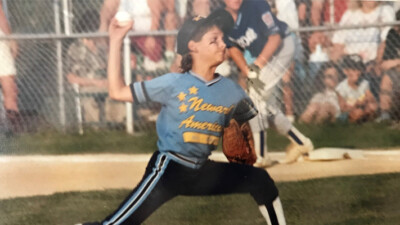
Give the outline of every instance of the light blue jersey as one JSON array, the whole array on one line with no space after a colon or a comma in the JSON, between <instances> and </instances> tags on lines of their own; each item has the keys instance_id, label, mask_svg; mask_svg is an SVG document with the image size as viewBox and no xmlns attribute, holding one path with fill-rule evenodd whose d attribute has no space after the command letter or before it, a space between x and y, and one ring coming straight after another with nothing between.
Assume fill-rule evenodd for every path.
<instances>
[{"instance_id":1,"label":"light blue jersey","mask_svg":"<svg viewBox=\"0 0 400 225\"><path fill-rule=\"evenodd\" d=\"M151 101L161 103L162 108L158 118L156 127L159 139L157 143L160 152L165 152L169 151L178 153L184 156L205 160L218 145L222 134L223 128L227 126L231 118L244 122L254 117L257 113L252 102L240 86L229 79L219 75L213 80L208 82L192 72L182 73L169 73L149 81L137 82L130 85L135 103L143 103Z\"/></svg>"}]
</instances>

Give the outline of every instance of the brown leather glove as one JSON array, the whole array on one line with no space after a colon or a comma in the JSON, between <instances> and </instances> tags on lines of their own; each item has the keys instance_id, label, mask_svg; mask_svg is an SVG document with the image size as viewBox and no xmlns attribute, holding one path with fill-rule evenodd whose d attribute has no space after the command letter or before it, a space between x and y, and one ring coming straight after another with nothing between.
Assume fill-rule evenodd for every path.
<instances>
[{"instance_id":1,"label":"brown leather glove","mask_svg":"<svg viewBox=\"0 0 400 225\"><path fill-rule=\"evenodd\" d=\"M229 126L224 129L223 140L223 152L227 158L229 162L251 165L253 165L257 158L254 147L254 141L250 127L247 121L240 126L235 119L231 119Z\"/></svg>"}]
</instances>

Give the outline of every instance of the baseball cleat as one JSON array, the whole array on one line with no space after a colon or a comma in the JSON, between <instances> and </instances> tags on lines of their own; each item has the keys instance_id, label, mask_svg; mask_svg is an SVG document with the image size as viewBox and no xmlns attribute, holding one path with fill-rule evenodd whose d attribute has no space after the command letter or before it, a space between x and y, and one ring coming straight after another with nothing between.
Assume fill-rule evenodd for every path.
<instances>
[{"instance_id":1,"label":"baseball cleat","mask_svg":"<svg viewBox=\"0 0 400 225\"><path fill-rule=\"evenodd\" d=\"M254 165L255 167L262 168L266 168L271 167L279 163L279 162L275 160L271 160L271 158L270 157L266 157L264 158L258 158Z\"/></svg>"},{"instance_id":2,"label":"baseball cleat","mask_svg":"<svg viewBox=\"0 0 400 225\"><path fill-rule=\"evenodd\" d=\"M303 145L299 145L294 143L289 144L289 145L286 150L286 154L285 159L280 163L293 163L297 161L302 156L307 156L309 152L311 152L314 148L313 144L309 138L303 139L304 143Z\"/></svg>"}]
</instances>

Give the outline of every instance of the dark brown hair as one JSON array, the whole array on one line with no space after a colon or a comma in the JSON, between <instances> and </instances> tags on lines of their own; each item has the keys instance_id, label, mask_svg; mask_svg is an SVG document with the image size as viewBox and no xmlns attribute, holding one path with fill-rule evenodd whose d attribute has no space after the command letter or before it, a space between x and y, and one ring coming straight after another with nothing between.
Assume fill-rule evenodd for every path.
<instances>
[{"instance_id":1,"label":"dark brown hair","mask_svg":"<svg viewBox=\"0 0 400 225\"><path fill-rule=\"evenodd\" d=\"M206 33L212 28L215 26L221 29L220 27L216 25L213 21L210 21L210 22L202 24L194 33L192 38L190 39L196 42L198 42L201 40L205 33ZM182 58L180 67L183 73L187 72L190 70L191 70L193 63L193 59L190 53L190 52L182 56Z\"/></svg>"},{"instance_id":2,"label":"dark brown hair","mask_svg":"<svg viewBox=\"0 0 400 225\"><path fill-rule=\"evenodd\" d=\"M190 53L188 53L183 56L182 57L181 63L180 67L183 73L188 72L190 69L191 71L192 65L192 55L191 57Z\"/></svg>"}]
</instances>

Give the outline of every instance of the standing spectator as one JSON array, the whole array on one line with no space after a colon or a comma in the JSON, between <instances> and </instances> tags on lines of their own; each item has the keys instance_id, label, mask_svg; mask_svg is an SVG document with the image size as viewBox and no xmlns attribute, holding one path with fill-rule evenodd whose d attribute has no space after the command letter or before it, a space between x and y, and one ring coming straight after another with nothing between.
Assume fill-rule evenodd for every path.
<instances>
[{"instance_id":1,"label":"standing spectator","mask_svg":"<svg viewBox=\"0 0 400 225\"><path fill-rule=\"evenodd\" d=\"M175 30L177 27L178 19L175 10L175 1L173 0L105 0L102 8L100 14L101 21L99 30L105 32L112 17L116 14L118 10L123 10L130 13L134 21L133 30L142 32L160 30L160 29L171 30ZM141 36L131 38L132 46L139 51L139 53L143 54L143 66L146 71L153 71L159 69L165 69L174 57L174 44L175 40L174 36L168 35L164 37L154 36ZM137 59L132 53L132 66L136 69ZM167 65L163 58L164 56L167 61ZM163 46L165 43L165 53Z\"/></svg>"},{"instance_id":2,"label":"standing spectator","mask_svg":"<svg viewBox=\"0 0 400 225\"><path fill-rule=\"evenodd\" d=\"M298 19L299 17L299 26L302 27L310 26L311 24L311 0L295 0L296 5L297 9Z\"/></svg>"},{"instance_id":3,"label":"standing spectator","mask_svg":"<svg viewBox=\"0 0 400 225\"><path fill-rule=\"evenodd\" d=\"M76 41L70 45L67 53L66 64L68 69L67 78L70 84L77 85L81 94L86 95L80 99L83 110L83 118L85 122L106 122L104 121L123 123L125 116L125 107L123 104L115 102L101 95L107 91L108 84L106 76L107 50L102 45L98 46L97 39L84 38ZM77 24L78 32L85 33L96 32L99 25L98 12L94 10L88 10L82 15Z\"/></svg>"},{"instance_id":4,"label":"standing spectator","mask_svg":"<svg viewBox=\"0 0 400 225\"><path fill-rule=\"evenodd\" d=\"M310 14L311 18L311 26L319 26L338 24L348 7L347 3L353 0L333 0L333 5L331 4L331 0L311 0L311 10ZM308 43L309 45L310 54L316 51L318 45L325 51L325 49L330 42L326 42L330 39L325 33L318 31L311 33ZM318 71L318 66L317 69L313 71ZM330 13L333 12L333 15Z\"/></svg>"},{"instance_id":5,"label":"standing spectator","mask_svg":"<svg viewBox=\"0 0 400 225\"><path fill-rule=\"evenodd\" d=\"M16 70L15 66L14 61L18 53L18 46L16 41L12 40L8 41L0 41L0 81L4 103L4 107L6 111L6 115L7 119L11 126L10 132L14 133L18 133L21 129L21 117L19 112L18 101L18 88L16 82ZM5 14L3 10L3 6L0 0L0 36L10 35L12 32Z\"/></svg>"},{"instance_id":6,"label":"standing spectator","mask_svg":"<svg viewBox=\"0 0 400 225\"><path fill-rule=\"evenodd\" d=\"M207 16L213 11L220 6L216 0L187 0L186 14L185 17L186 19L195 16Z\"/></svg>"},{"instance_id":7,"label":"standing spectator","mask_svg":"<svg viewBox=\"0 0 400 225\"><path fill-rule=\"evenodd\" d=\"M347 78L341 82L337 87L336 90L340 96L344 100L341 102L341 108L342 114L340 119L354 123L364 122L373 119L376 114L378 106L375 98L370 90L369 84L367 80L363 79L364 64L361 57L358 55L348 55L343 58L342 68Z\"/></svg>"},{"instance_id":8,"label":"standing spectator","mask_svg":"<svg viewBox=\"0 0 400 225\"><path fill-rule=\"evenodd\" d=\"M311 21L313 26L319 26L329 24L334 24L339 22L342 16L347 9L347 2L350 0L333 0L333 9L331 9L331 4L330 0L312 0L311 13ZM331 10L333 11L333 15L331 15Z\"/></svg>"},{"instance_id":9,"label":"standing spectator","mask_svg":"<svg viewBox=\"0 0 400 225\"><path fill-rule=\"evenodd\" d=\"M340 30L334 33L332 40L334 47L333 51L340 54L334 58L340 58L341 55L350 54L358 54L363 58L363 62L366 63L377 58L378 52L381 44L386 38L390 27L369 27L365 28ZM394 10L390 5L374 1L361 1L361 8L354 10L348 10L343 16L340 22L340 26L353 25L361 25L376 24L388 22L393 22L395 19Z\"/></svg>"},{"instance_id":10,"label":"standing spectator","mask_svg":"<svg viewBox=\"0 0 400 225\"><path fill-rule=\"evenodd\" d=\"M258 160L256 165L264 167L271 166L272 162L267 154L267 149L265 133L270 123L276 127L279 133L286 136L292 143L288 148L289 151L298 153L297 155L287 154L294 157L286 160L286 162L295 162L301 154L311 151L313 147L311 140L306 137L293 126L286 116L282 113L277 105L280 83L282 78L285 74L293 61L296 50L296 45L294 37L289 30L287 24L277 19L271 11L269 4L265 1L251 0L224 0L226 13L225 18L228 28L232 27L231 31L226 33L226 41L230 56L239 68L245 78L255 78L254 82L259 83L260 89L249 88L249 95L255 103L260 111L260 116L253 119L250 122L255 142L255 148L258 155Z\"/></svg>"},{"instance_id":11,"label":"standing spectator","mask_svg":"<svg viewBox=\"0 0 400 225\"><path fill-rule=\"evenodd\" d=\"M313 96L310 101L306 109L301 116L301 121L308 123L314 123L335 122L337 117L340 116L341 111L340 110L339 98L335 90L341 76L341 71L334 62L328 62L323 65L322 66L316 78L315 87L321 90Z\"/></svg>"},{"instance_id":12,"label":"standing spectator","mask_svg":"<svg viewBox=\"0 0 400 225\"><path fill-rule=\"evenodd\" d=\"M400 24L391 29L388 34L385 43L385 47L383 55L383 60L380 67L384 70L384 74L380 86L380 92L379 96L380 104L380 115L377 120L379 122L383 121L387 121L393 118L400 118L400 63ZM396 20L400 22L400 9L396 13Z\"/></svg>"},{"instance_id":13,"label":"standing spectator","mask_svg":"<svg viewBox=\"0 0 400 225\"><path fill-rule=\"evenodd\" d=\"M219 2L219 0L175 0L175 3L177 10L181 23L182 23L188 18L190 18L190 16L206 16L210 14L214 9L218 8Z\"/></svg>"}]
</instances>

